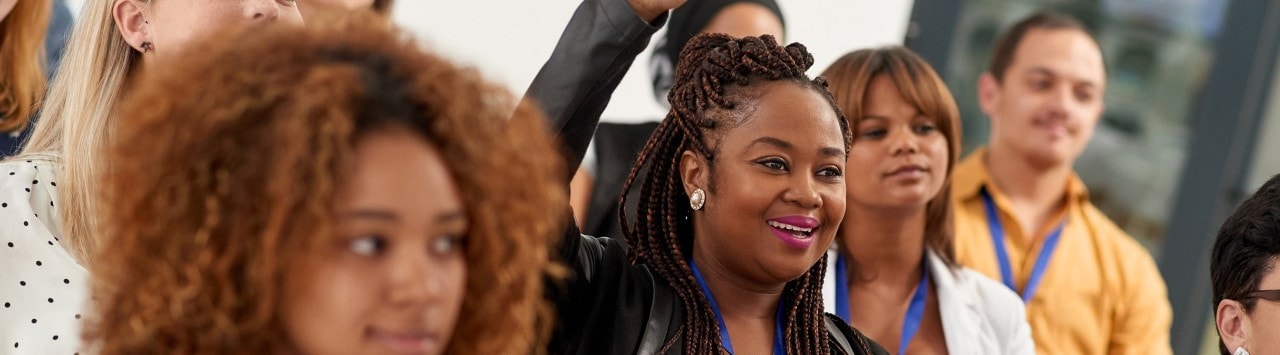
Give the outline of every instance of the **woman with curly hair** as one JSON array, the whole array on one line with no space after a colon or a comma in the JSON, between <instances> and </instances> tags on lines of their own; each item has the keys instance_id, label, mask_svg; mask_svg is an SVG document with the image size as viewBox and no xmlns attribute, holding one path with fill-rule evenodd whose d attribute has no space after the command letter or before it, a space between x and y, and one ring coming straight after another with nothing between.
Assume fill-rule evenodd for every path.
<instances>
[{"instance_id":1,"label":"woman with curly hair","mask_svg":"<svg viewBox=\"0 0 1280 355\"><path fill-rule=\"evenodd\" d=\"M721 33L695 36L682 50L669 100L672 107L639 156L625 185L642 180L635 222L620 210L629 249L613 239L581 236L571 226L559 253L575 272L559 312L567 334L566 353L595 354L664 353L881 354L884 350L839 320L824 315L821 289L827 251L845 210L845 163L851 138L849 128L821 80L811 80L805 73L814 60L802 44L779 45L772 36L735 38ZM576 142L584 136L565 137Z\"/></svg>"},{"instance_id":2,"label":"woman with curly hair","mask_svg":"<svg viewBox=\"0 0 1280 355\"><path fill-rule=\"evenodd\" d=\"M102 220L106 241L93 264L95 309L86 326L88 345L104 354L171 353L248 353L367 354L389 352L472 354L516 354L539 348L550 331L551 309L543 297L542 280L553 271L548 249L564 218L546 205L566 204L559 176L563 171L539 114L522 104L508 122L513 101L508 93L436 56L420 52L408 37L367 21L307 30L281 27L226 34L208 41L211 46L144 76L122 107L116 143L109 149ZM208 84L191 83L189 73L199 72Z\"/></svg>"},{"instance_id":3,"label":"woman with curly hair","mask_svg":"<svg viewBox=\"0 0 1280 355\"><path fill-rule=\"evenodd\" d=\"M0 272L0 341L19 352L72 353L79 349L81 309L87 298L87 285L97 247L114 242L102 237L98 223L102 173L111 168L102 155L106 146L118 139L115 131L121 124L114 115L116 104L143 72L164 70L165 62L186 48L200 44L200 36L228 25L277 23L300 24L302 20L294 1L274 0L204 1L178 0L105 0L86 3L68 46L68 50L31 137L20 156L0 163ZM644 50L656 24L665 21L665 12L684 0L584 0L566 27L560 44L529 91L556 122L575 122L597 116L636 54Z\"/></svg>"}]
</instances>

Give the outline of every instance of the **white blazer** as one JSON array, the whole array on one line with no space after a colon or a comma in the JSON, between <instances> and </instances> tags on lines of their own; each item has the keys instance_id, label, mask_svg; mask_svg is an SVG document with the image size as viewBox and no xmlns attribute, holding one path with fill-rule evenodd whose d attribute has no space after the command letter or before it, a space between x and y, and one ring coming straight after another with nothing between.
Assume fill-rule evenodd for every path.
<instances>
[{"instance_id":1,"label":"white blazer","mask_svg":"<svg viewBox=\"0 0 1280 355\"><path fill-rule=\"evenodd\" d=\"M1035 354L1035 348L1025 314L1025 306L1020 297L1004 285L966 267L950 268L931 249L926 252L927 263L937 299L948 353L955 355L982 354ZM828 252L827 270L823 286L823 295L825 310L834 314L836 302L845 300L835 300L835 262L838 251L834 246Z\"/></svg>"}]
</instances>

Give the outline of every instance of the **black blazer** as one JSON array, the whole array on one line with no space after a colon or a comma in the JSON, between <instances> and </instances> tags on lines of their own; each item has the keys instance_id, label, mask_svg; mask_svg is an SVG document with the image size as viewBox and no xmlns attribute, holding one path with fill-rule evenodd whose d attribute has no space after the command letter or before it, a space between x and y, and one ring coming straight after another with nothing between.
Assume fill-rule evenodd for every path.
<instances>
[{"instance_id":1,"label":"black blazer","mask_svg":"<svg viewBox=\"0 0 1280 355\"><path fill-rule=\"evenodd\" d=\"M627 247L615 239L593 237L579 234L573 223L569 223L558 252L572 273L557 303L557 313L561 332L549 352L555 354L680 354L683 350L678 331L683 321L683 307L674 291L661 276L651 272L647 265L631 265L626 253ZM889 354L884 349L833 315L827 314L827 326L832 354Z\"/></svg>"}]
</instances>

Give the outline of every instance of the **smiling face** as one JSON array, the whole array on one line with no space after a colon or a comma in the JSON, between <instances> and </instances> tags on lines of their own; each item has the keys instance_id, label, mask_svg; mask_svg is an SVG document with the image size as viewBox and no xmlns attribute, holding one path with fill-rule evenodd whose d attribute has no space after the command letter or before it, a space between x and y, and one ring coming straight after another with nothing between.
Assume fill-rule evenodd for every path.
<instances>
[{"instance_id":1,"label":"smiling face","mask_svg":"<svg viewBox=\"0 0 1280 355\"><path fill-rule=\"evenodd\" d=\"M1043 166L1071 165L1084 149L1091 137L1104 109L1103 97L1106 81L1105 67L1100 49L1087 33L1073 29L1033 29L1028 31L1020 41L1009 66L1000 81L989 73L980 80L980 106L991 119L991 147L1015 153L1035 165Z\"/></svg>"},{"instance_id":2,"label":"smiling face","mask_svg":"<svg viewBox=\"0 0 1280 355\"><path fill-rule=\"evenodd\" d=\"M285 301L284 320L287 333L298 350L307 354L438 354L446 349L461 308L467 276L464 248L468 222L456 187L439 153L421 138L404 130L371 133L357 144L354 175L345 188L337 210L336 235L313 264L300 269Z\"/></svg>"},{"instance_id":3,"label":"smiling face","mask_svg":"<svg viewBox=\"0 0 1280 355\"><path fill-rule=\"evenodd\" d=\"M739 104L740 120L720 131L714 160L709 167L703 157L690 151L684 152L681 165L687 194L699 188L706 191L706 202L702 210L694 212L694 257L701 267L725 269L742 278L764 284L781 284L801 276L821 258L832 241L845 209L845 187L843 177L845 162L844 142L838 116L826 98L814 89L792 82L771 82L760 84L758 99Z\"/></svg>"},{"instance_id":4,"label":"smiling face","mask_svg":"<svg viewBox=\"0 0 1280 355\"><path fill-rule=\"evenodd\" d=\"M869 82L863 102L862 117L853 118L854 143L851 148L847 166L855 167L846 176L849 200L852 208L862 207L867 208L902 209L923 208L928 201L938 194L946 181L948 170L948 141L939 128L937 118L928 117L903 97L899 88L888 74L878 74Z\"/></svg>"}]
</instances>

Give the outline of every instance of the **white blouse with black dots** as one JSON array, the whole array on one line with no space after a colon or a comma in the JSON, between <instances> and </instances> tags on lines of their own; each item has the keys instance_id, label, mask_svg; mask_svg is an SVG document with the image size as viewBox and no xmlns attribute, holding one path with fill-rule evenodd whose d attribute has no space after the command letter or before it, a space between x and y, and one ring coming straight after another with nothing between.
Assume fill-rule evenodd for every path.
<instances>
[{"instance_id":1,"label":"white blouse with black dots","mask_svg":"<svg viewBox=\"0 0 1280 355\"><path fill-rule=\"evenodd\" d=\"M58 226L56 170L59 166L50 157L0 161L0 307L0 354L74 354L80 349L80 320L87 298L88 273L63 246Z\"/></svg>"}]
</instances>

